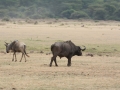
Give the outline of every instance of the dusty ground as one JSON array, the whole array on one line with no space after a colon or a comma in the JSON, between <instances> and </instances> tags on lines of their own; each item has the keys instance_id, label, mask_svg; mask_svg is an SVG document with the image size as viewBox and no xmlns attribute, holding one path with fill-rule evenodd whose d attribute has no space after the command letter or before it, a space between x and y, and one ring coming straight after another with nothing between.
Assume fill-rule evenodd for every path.
<instances>
[{"instance_id":1,"label":"dusty ground","mask_svg":"<svg viewBox=\"0 0 120 90\"><path fill-rule=\"evenodd\" d=\"M87 46L87 49L89 49L89 45L99 47L95 45L104 46L106 46L105 50L109 46L112 48L117 47L114 49L118 50L117 54L119 54L120 36L120 26L119 22L111 21L95 21L97 22L91 21L71 21L65 20L67 21L59 20L42 20L37 22L39 23L35 26L34 23L29 24L23 21L6 22L0 22L0 49L2 53L0 53L0 90L57 90L111 90L119 90L120 88L120 59L119 55L116 56L113 51L114 56L102 56L94 55L94 57L86 56L86 52L83 52L83 56L81 57L76 56L72 58L72 65L71 67L67 67L67 61L66 57L61 59L57 58L57 60L59 67L55 67L53 62L53 67L49 67L50 59L52 55L48 55L34 52L42 50L46 52L50 52L49 48L51 44L55 42L55 41L59 41L72 40L75 44L79 45L83 45ZM27 51L29 52L30 58L27 58L27 62L21 61L23 62L19 62L19 60L21 56L21 54L17 54L18 61L16 62L12 62L12 54L5 54L2 52L5 52L4 41L10 42L10 40L15 40L17 39L23 41L27 44ZM33 51L31 54L30 51Z\"/></svg>"}]
</instances>

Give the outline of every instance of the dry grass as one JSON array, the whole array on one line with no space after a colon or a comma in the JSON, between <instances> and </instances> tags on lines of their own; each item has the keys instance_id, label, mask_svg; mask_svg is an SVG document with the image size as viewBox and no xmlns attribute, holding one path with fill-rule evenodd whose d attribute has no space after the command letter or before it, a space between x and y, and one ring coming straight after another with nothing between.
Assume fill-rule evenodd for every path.
<instances>
[{"instance_id":1,"label":"dry grass","mask_svg":"<svg viewBox=\"0 0 120 90\"><path fill-rule=\"evenodd\" d=\"M17 39L21 41L24 41L27 45L27 52L33 51L34 52L42 51L41 50L46 53L43 54L37 53L29 53L30 57L31 58L27 58L27 62L21 61L23 62L19 62L19 60L21 56L21 54L17 54L18 61L16 62L12 62L12 54L8 54L0 53L0 90L119 90L120 88L120 61L119 57L120 47L119 48L120 42L119 43L120 37L120 35L119 22L111 21L96 21L98 22L90 21L84 21L52 20L42 20L40 21L36 21L39 23L36 25L29 23L31 24L29 24L23 21L14 21L16 24L9 22L3 24L5 25L0 25L0 50L4 52L5 51L4 42L5 41L10 42L10 40L14 40ZM66 57L61 59L57 58L57 60L59 67L55 67L53 62L53 67L49 67L50 60L52 55L44 55L51 50L49 48L51 44L52 44L56 41L64 41L66 40L71 40L77 45L85 45L87 48L86 52L83 52L83 56L82 57L78 57L76 56L72 58L72 65L71 67L67 67L67 61ZM94 57L86 56L85 54L89 52L90 53L95 53ZM100 52L109 56L99 56L95 54ZM21 24L18 23L20 22ZM108 55L111 54L113 55Z\"/></svg>"},{"instance_id":2,"label":"dry grass","mask_svg":"<svg viewBox=\"0 0 120 90\"><path fill-rule=\"evenodd\" d=\"M87 56L79 57L73 57L72 60L72 65L71 67L67 67L67 62L66 58L62 58L61 61L58 57L57 59L59 67L55 67L53 63L53 67L49 67L49 64L51 55L29 54L31 57L26 59L29 60L25 63L23 60L20 64L20 62L12 62L11 59L12 55L8 54L9 55L4 54L0 59L1 64L0 65L0 89L3 90L11 90L14 88L17 90L63 90L89 90L119 90L120 88L120 79L119 81L120 75L120 61L118 57L97 57L99 56L91 57L85 57ZM19 57L22 55L18 54L17 56Z\"/></svg>"}]
</instances>

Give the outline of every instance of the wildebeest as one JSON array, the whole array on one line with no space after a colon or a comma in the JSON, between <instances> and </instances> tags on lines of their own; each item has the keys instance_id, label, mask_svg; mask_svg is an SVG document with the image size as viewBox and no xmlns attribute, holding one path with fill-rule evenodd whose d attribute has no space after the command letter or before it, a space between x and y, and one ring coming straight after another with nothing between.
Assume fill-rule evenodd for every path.
<instances>
[{"instance_id":1,"label":"wildebeest","mask_svg":"<svg viewBox=\"0 0 120 90\"><path fill-rule=\"evenodd\" d=\"M84 45L84 49L80 49L82 48L80 46L76 46L72 41L65 41L63 42L55 42L55 43L51 45L51 49L53 56L51 59L50 66L52 66L52 62L54 61L56 66L58 66L56 61L56 57L59 56L61 58L62 57L66 57L68 59L68 63L67 66L71 66L71 60L72 56L76 55L81 56L82 56L82 50L83 52L86 48Z\"/></svg>"},{"instance_id":2,"label":"wildebeest","mask_svg":"<svg viewBox=\"0 0 120 90\"><path fill-rule=\"evenodd\" d=\"M24 55L25 61L26 63L26 59L25 54L28 58L29 57L26 52L26 44L17 40L14 41L10 43L6 43L5 41L6 51L8 54L11 50L13 53L13 57L12 61L14 61L14 55L15 57L15 61L17 61L16 54L16 52L21 52L22 54L22 56L20 62L21 62Z\"/></svg>"}]
</instances>

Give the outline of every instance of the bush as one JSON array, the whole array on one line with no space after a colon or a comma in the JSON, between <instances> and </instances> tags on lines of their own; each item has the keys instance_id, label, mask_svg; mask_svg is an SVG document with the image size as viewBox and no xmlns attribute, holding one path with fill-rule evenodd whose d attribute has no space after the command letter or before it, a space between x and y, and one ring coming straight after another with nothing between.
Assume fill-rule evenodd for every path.
<instances>
[{"instance_id":1,"label":"bush","mask_svg":"<svg viewBox=\"0 0 120 90\"><path fill-rule=\"evenodd\" d=\"M0 9L0 17L2 17L2 18L7 15L8 11L7 9Z\"/></svg>"},{"instance_id":2,"label":"bush","mask_svg":"<svg viewBox=\"0 0 120 90\"><path fill-rule=\"evenodd\" d=\"M68 18L69 19L71 15L75 10L71 9L70 10L66 10L61 13L61 16L64 17Z\"/></svg>"},{"instance_id":3,"label":"bush","mask_svg":"<svg viewBox=\"0 0 120 90\"><path fill-rule=\"evenodd\" d=\"M29 17L32 19L37 19L44 18L42 16L37 14L34 14Z\"/></svg>"},{"instance_id":4,"label":"bush","mask_svg":"<svg viewBox=\"0 0 120 90\"><path fill-rule=\"evenodd\" d=\"M87 15L88 14L82 11L76 11L72 13L70 17L72 19L85 18L89 18L89 16Z\"/></svg>"},{"instance_id":5,"label":"bush","mask_svg":"<svg viewBox=\"0 0 120 90\"><path fill-rule=\"evenodd\" d=\"M5 17L1 20L4 21L9 21L11 20L7 17Z\"/></svg>"},{"instance_id":6,"label":"bush","mask_svg":"<svg viewBox=\"0 0 120 90\"><path fill-rule=\"evenodd\" d=\"M117 17L119 17L120 15L120 9L119 9L115 11L114 15Z\"/></svg>"},{"instance_id":7,"label":"bush","mask_svg":"<svg viewBox=\"0 0 120 90\"><path fill-rule=\"evenodd\" d=\"M112 15L116 9L117 8L113 5L107 4L105 4L105 10L109 13L107 14Z\"/></svg>"},{"instance_id":8,"label":"bush","mask_svg":"<svg viewBox=\"0 0 120 90\"><path fill-rule=\"evenodd\" d=\"M15 12L10 12L9 11L8 16L12 18L17 18L18 16L19 15Z\"/></svg>"},{"instance_id":9,"label":"bush","mask_svg":"<svg viewBox=\"0 0 120 90\"><path fill-rule=\"evenodd\" d=\"M109 20L113 20L120 21L120 18L115 16L110 16L106 18Z\"/></svg>"},{"instance_id":10,"label":"bush","mask_svg":"<svg viewBox=\"0 0 120 90\"><path fill-rule=\"evenodd\" d=\"M24 12L26 17L33 15L34 12L30 11L32 10L28 10Z\"/></svg>"},{"instance_id":11,"label":"bush","mask_svg":"<svg viewBox=\"0 0 120 90\"><path fill-rule=\"evenodd\" d=\"M106 11L104 9L100 8L96 9L96 11L94 13L94 19L101 20L105 20L106 18Z\"/></svg>"},{"instance_id":12,"label":"bush","mask_svg":"<svg viewBox=\"0 0 120 90\"><path fill-rule=\"evenodd\" d=\"M51 18L55 18L55 15L50 13L49 13L45 15L46 17Z\"/></svg>"}]
</instances>

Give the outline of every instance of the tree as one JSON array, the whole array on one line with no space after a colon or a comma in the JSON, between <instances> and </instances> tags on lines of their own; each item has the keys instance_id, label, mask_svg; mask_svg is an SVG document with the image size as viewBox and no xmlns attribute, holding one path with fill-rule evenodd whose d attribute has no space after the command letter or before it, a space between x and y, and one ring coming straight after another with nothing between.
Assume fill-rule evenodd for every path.
<instances>
[{"instance_id":1,"label":"tree","mask_svg":"<svg viewBox=\"0 0 120 90\"><path fill-rule=\"evenodd\" d=\"M19 5L19 1L18 3L19 0L0 0L0 5L3 5L7 7L10 6L14 6L15 7Z\"/></svg>"},{"instance_id":2,"label":"tree","mask_svg":"<svg viewBox=\"0 0 120 90\"><path fill-rule=\"evenodd\" d=\"M116 11L116 7L113 5L107 4L103 5L105 6L105 10L107 11L109 15L111 15Z\"/></svg>"},{"instance_id":3,"label":"tree","mask_svg":"<svg viewBox=\"0 0 120 90\"><path fill-rule=\"evenodd\" d=\"M21 17L26 18L26 17L35 19L44 18L48 18L46 17L53 18L66 18L70 19L87 18L104 20L107 19L118 20L119 18L119 12L120 0L0 0L0 17L8 17L23 18Z\"/></svg>"},{"instance_id":4,"label":"tree","mask_svg":"<svg viewBox=\"0 0 120 90\"><path fill-rule=\"evenodd\" d=\"M89 17L85 12L81 11L76 11L72 13L70 17L70 18L74 19L85 18L89 18Z\"/></svg>"},{"instance_id":5,"label":"tree","mask_svg":"<svg viewBox=\"0 0 120 90\"><path fill-rule=\"evenodd\" d=\"M118 17L120 17L120 9L119 9L115 11L114 15Z\"/></svg>"},{"instance_id":6,"label":"tree","mask_svg":"<svg viewBox=\"0 0 120 90\"><path fill-rule=\"evenodd\" d=\"M98 10L96 9L102 8L102 6L98 4L91 4L93 5L89 5L87 10L86 10L89 16L94 19L95 15L94 17L96 11Z\"/></svg>"},{"instance_id":7,"label":"tree","mask_svg":"<svg viewBox=\"0 0 120 90\"><path fill-rule=\"evenodd\" d=\"M106 11L104 9L100 8L96 9L96 11L94 13L94 19L101 20L105 20L106 16Z\"/></svg>"},{"instance_id":8,"label":"tree","mask_svg":"<svg viewBox=\"0 0 120 90\"><path fill-rule=\"evenodd\" d=\"M2 18L6 16L7 16L8 10L6 9L0 9L0 17Z\"/></svg>"},{"instance_id":9,"label":"tree","mask_svg":"<svg viewBox=\"0 0 120 90\"><path fill-rule=\"evenodd\" d=\"M116 10L114 14L114 19L120 21L120 8Z\"/></svg>"},{"instance_id":10,"label":"tree","mask_svg":"<svg viewBox=\"0 0 120 90\"><path fill-rule=\"evenodd\" d=\"M70 10L66 10L61 13L61 16L64 17L68 18L68 20L71 16L71 14L76 10L71 9Z\"/></svg>"}]
</instances>

